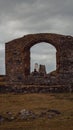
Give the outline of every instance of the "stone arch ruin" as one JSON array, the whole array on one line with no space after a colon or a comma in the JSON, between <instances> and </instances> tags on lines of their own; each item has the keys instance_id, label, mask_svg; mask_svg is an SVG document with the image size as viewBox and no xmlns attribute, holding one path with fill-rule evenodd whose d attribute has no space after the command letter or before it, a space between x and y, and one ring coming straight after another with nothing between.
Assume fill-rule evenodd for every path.
<instances>
[{"instance_id":1,"label":"stone arch ruin","mask_svg":"<svg viewBox=\"0 0 73 130\"><path fill-rule=\"evenodd\" d=\"M45 44L48 43L52 45L56 48L56 60L57 58L56 64L57 68L56 73L56 84L72 84L73 82L73 38L72 36L68 36L56 34L46 33L42 33L38 34L32 34L26 35L22 37L11 41L5 44L6 46L6 70L7 84L16 85L14 84L22 83L22 85L26 77L28 77L29 74L30 76L30 48L34 45L41 42L45 42Z\"/></svg>"}]
</instances>

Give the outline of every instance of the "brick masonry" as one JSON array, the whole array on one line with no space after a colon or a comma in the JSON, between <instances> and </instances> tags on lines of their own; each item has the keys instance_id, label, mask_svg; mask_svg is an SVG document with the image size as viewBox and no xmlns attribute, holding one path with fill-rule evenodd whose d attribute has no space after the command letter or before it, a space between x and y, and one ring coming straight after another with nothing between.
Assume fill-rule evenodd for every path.
<instances>
[{"instance_id":1,"label":"brick masonry","mask_svg":"<svg viewBox=\"0 0 73 130\"><path fill-rule=\"evenodd\" d=\"M26 35L20 38L16 39L13 40L5 44L7 46L5 47L6 53L6 84L14 86L12 85L23 84L21 85L25 84L25 80L30 74L30 48L34 45L41 42L45 42L45 44L48 43L52 45L56 48L56 75L55 79L56 84L64 85L73 84L73 38L72 36L68 36L56 34L46 33L42 33L38 34L32 34ZM28 83L29 85L29 82Z\"/></svg>"}]
</instances>

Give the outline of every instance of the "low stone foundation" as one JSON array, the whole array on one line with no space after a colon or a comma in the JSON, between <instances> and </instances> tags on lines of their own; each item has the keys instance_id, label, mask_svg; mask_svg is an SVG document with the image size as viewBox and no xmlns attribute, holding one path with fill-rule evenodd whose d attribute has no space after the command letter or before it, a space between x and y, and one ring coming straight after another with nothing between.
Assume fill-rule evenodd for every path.
<instances>
[{"instance_id":1,"label":"low stone foundation","mask_svg":"<svg viewBox=\"0 0 73 130\"><path fill-rule=\"evenodd\" d=\"M69 85L66 86L62 85L54 85L50 86L44 85L46 86L42 85L21 85L15 84L17 85L12 86L14 87L10 86L1 86L0 89L1 94L3 91L3 93L6 92L4 93L8 92L19 93L25 93L23 94L28 93L58 93L67 92L71 92L69 93L73 92L73 87L72 87Z\"/></svg>"}]
</instances>

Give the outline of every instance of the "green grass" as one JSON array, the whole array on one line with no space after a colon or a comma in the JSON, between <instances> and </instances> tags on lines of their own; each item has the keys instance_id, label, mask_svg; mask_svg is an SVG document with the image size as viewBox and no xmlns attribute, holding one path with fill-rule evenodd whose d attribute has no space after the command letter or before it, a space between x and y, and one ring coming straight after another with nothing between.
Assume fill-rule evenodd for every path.
<instances>
[{"instance_id":1,"label":"green grass","mask_svg":"<svg viewBox=\"0 0 73 130\"><path fill-rule=\"evenodd\" d=\"M19 120L15 120L11 122L8 122L6 121L0 124L0 130L73 130L73 94L64 93L62 94L0 94L0 114L3 115L8 111L10 111L14 113L16 115L20 110L25 109L30 110L36 113L40 113L40 112L49 110L50 109L56 109L61 112L61 115L57 116L51 119L45 118L47 117L35 119L35 120L24 121Z\"/></svg>"}]
</instances>

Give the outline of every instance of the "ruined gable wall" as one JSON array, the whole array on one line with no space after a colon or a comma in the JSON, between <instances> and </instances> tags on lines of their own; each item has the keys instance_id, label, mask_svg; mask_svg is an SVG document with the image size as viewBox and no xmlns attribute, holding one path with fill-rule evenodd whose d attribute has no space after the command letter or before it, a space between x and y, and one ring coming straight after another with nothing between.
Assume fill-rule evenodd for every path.
<instances>
[{"instance_id":1,"label":"ruined gable wall","mask_svg":"<svg viewBox=\"0 0 73 130\"><path fill-rule=\"evenodd\" d=\"M58 84L64 84L68 82L69 83L71 83L73 79L73 37L61 35L55 34L43 33L41 34L35 34L25 35L24 37L17 39L14 40L7 43L6 44L6 70L7 80L8 78L7 82L11 84L24 83L25 77L29 75L30 73L30 48L34 45L38 43L39 44L41 42L45 42L46 45L46 42L51 44L55 47L57 51L57 56L56 54L57 60L57 78Z\"/></svg>"}]
</instances>

